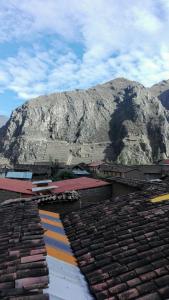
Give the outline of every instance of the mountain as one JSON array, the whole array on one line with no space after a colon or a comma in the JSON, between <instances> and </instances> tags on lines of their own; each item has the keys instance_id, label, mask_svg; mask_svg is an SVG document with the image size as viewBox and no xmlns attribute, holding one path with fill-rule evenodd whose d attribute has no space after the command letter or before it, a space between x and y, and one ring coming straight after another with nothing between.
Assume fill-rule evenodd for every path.
<instances>
[{"instance_id":1,"label":"mountain","mask_svg":"<svg viewBox=\"0 0 169 300\"><path fill-rule=\"evenodd\" d=\"M154 85L151 89L151 93L155 96L159 98L164 107L168 110L169 110L169 80L165 80L163 81L158 84Z\"/></svg>"},{"instance_id":2,"label":"mountain","mask_svg":"<svg viewBox=\"0 0 169 300\"><path fill-rule=\"evenodd\" d=\"M41 96L27 102L13 112L10 119L5 126L0 131L0 151L3 156L17 162L26 162L45 161L58 159L60 161L68 163L88 162L103 159L109 160L125 164L133 164L150 163L169 156L169 115L168 106L169 81L162 82L150 88L146 88L139 83L122 78L118 78L104 84L96 86L87 90L79 90L52 94L47 96Z\"/></svg>"},{"instance_id":3,"label":"mountain","mask_svg":"<svg viewBox=\"0 0 169 300\"><path fill-rule=\"evenodd\" d=\"M0 115L0 127L4 126L6 123L8 119L9 118L3 115Z\"/></svg>"}]
</instances>

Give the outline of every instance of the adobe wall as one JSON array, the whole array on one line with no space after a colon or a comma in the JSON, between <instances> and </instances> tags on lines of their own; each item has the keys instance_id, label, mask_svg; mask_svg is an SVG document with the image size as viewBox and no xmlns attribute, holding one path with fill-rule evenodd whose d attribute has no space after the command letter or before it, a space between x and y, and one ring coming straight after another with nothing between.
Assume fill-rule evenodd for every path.
<instances>
[{"instance_id":1,"label":"adobe wall","mask_svg":"<svg viewBox=\"0 0 169 300\"><path fill-rule=\"evenodd\" d=\"M0 203L4 201L4 200L13 199L19 198L23 196L18 193L10 191L0 190Z\"/></svg>"},{"instance_id":2,"label":"adobe wall","mask_svg":"<svg viewBox=\"0 0 169 300\"><path fill-rule=\"evenodd\" d=\"M55 204L40 204L39 207L40 209L47 210L63 214L73 211L77 210L82 209L87 206L89 206L97 203L111 198L112 196L112 186L111 184L103 187L100 187L88 189L78 191L78 192L80 196L80 200L75 201L71 202L67 202Z\"/></svg>"},{"instance_id":3,"label":"adobe wall","mask_svg":"<svg viewBox=\"0 0 169 300\"><path fill-rule=\"evenodd\" d=\"M123 183L113 182L112 185L112 191L113 197L121 196L122 195L126 195L133 192L138 191L138 187L135 187L129 186Z\"/></svg>"}]
</instances>

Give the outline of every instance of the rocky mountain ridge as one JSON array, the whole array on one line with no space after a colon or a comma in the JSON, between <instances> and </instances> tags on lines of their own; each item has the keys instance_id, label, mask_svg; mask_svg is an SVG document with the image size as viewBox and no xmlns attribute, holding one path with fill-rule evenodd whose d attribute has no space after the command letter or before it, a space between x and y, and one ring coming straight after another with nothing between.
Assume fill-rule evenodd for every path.
<instances>
[{"instance_id":1,"label":"rocky mountain ridge","mask_svg":"<svg viewBox=\"0 0 169 300\"><path fill-rule=\"evenodd\" d=\"M119 78L98 86L85 90L79 90L68 92L57 93L46 96L41 96L27 102L13 112L10 119L5 126L0 131L1 140L0 145L0 154L12 161L23 162L29 162L55 160L63 161L67 163L89 162L94 160L103 159L125 164L133 164L150 163L169 156L169 102L168 98L169 92L169 81L164 81L150 88L146 88L142 85L134 81L130 81L123 78Z\"/></svg>"}]
</instances>

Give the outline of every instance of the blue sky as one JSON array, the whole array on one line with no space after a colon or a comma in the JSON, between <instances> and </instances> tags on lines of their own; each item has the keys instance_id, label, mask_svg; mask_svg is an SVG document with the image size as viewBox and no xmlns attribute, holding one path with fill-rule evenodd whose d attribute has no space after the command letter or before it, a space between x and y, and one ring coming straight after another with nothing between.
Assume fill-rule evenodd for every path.
<instances>
[{"instance_id":1,"label":"blue sky","mask_svg":"<svg viewBox=\"0 0 169 300\"><path fill-rule=\"evenodd\" d=\"M123 77L141 82L146 86L150 86L162 80L169 79L169 0L85 0L28 0L1 0L0 11L0 114L10 115L12 110L26 101L34 97L59 91L86 88L119 77Z\"/></svg>"}]
</instances>

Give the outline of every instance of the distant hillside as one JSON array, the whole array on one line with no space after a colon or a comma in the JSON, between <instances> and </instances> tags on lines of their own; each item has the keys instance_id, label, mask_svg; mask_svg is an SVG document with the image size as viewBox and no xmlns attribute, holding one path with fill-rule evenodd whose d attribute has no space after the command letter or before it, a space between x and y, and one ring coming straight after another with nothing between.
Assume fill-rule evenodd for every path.
<instances>
[{"instance_id":1,"label":"distant hillside","mask_svg":"<svg viewBox=\"0 0 169 300\"><path fill-rule=\"evenodd\" d=\"M5 126L6 121L7 123L8 117L1 115L0 116L0 126L1 128L4 124Z\"/></svg>"},{"instance_id":2,"label":"distant hillside","mask_svg":"<svg viewBox=\"0 0 169 300\"><path fill-rule=\"evenodd\" d=\"M57 93L46 96L42 96L27 102L13 112L9 121L0 131L0 153L6 157L15 161L26 162L57 160L68 163L88 162L103 159L114 161L118 163L129 164L134 164L151 163L163 158L169 157L169 90L169 81L164 81L150 88L145 88L142 84L122 78L118 78L109 82L94 87L87 90L79 90L68 92Z\"/></svg>"}]
</instances>

